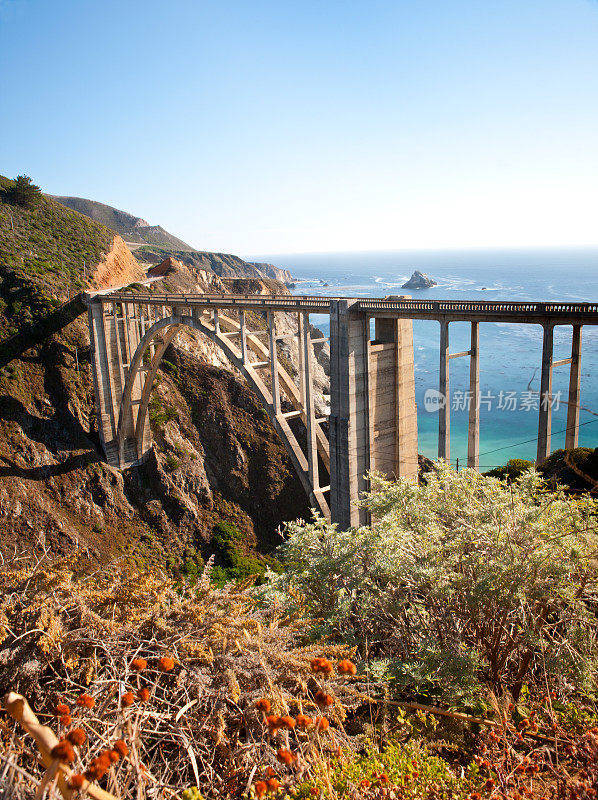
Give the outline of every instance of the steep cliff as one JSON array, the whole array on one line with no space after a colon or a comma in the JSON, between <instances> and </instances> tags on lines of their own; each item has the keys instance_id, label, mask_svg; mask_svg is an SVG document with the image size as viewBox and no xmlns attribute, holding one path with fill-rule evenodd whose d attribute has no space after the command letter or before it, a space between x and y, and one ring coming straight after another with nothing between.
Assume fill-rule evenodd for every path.
<instances>
[{"instance_id":1,"label":"steep cliff","mask_svg":"<svg viewBox=\"0 0 598 800\"><path fill-rule=\"evenodd\" d=\"M143 467L121 472L103 464L96 427L86 318L79 317L0 369L0 557L37 557L44 552L64 553L80 548L102 562L116 557L190 573L213 552L223 566L230 557L212 544L213 526L222 521L234 524L243 535L237 543L239 564L254 572L277 540L276 530L283 520L308 515L308 502L284 449L260 404L211 342L187 334L179 336L167 356L152 395L150 417L156 446L153 457ZM139 267L120 238L102 226L46 198L37 209L15 208L0 198L0 345L27 320L47 318L62 302L93 281L98 287L140 278ZM228 285L212 271L174 263L163 279L164 288L179 291L228 291ZM254 290L268 291L267 283L259 281Z\"/></svg>"}]
</instances>

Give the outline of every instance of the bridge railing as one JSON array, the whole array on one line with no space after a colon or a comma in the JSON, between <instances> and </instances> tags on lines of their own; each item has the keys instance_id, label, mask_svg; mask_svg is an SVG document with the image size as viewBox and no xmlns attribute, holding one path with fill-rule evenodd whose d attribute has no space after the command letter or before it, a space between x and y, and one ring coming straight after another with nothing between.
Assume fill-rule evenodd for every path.
<instances>
[{"instance_id":1,"label":"bridge railing","mask_svg":"<svg viewBox=\"0 0 598 800\"><path fill-rule=\"evenodd\" d=\"M576 317L585 322L598 323L598 303L561 303L539 302L421 300L414 299L346 298L323 296L292 296L244 294L240 295L216 294L159 293L143 294L120 290L114 293L96 296L102 303L124 302L137 305L167 306L184 305L207 308L211 307L276 309L290 311L299 310L317 313L328 313L332 300L346 300L357 310L373 314L377 312L409 314L414 318L450 315L463 315L464 320L481 314L491 317L520 317L512 321L522 321L521 317L541 318Z\"/></svg>"}]
</instances>

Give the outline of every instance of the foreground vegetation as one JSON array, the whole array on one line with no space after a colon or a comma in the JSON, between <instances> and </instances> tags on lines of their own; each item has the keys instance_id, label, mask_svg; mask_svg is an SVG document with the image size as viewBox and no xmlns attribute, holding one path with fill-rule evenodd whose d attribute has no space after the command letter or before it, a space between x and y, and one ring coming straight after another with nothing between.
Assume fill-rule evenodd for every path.
<instances>
[{"instance_id":1,"label":"foreground vegetation","mask_svg":"<svg viewBox=\"0 0 598 800\"><path fill-rule=\"evenodd\" d=\"M204 797L388 798L450 800L520 800L524 797L595 800L598 783L596 692L597 505L590 497L550 492L533 471L508 483L466 470L458 474L441 466L422 488L372 477L372 494L364 501L374 520L371 526L343 533L321 520L290 525L280 555L284 569L255 589L249 581L216 588L210 562L193 582L133 573L122 567L95 573L79 558L25 568L11 563L2 574L0 681L2 691L20 691L63 743L49 755L45 786L35 744L11 718L0 723L3 751L0 767L10 797L42 796L59 776L66 794L84 791L97 798ZM14 695L9 707L19 716Z\"/></svg>"}]
</instances>

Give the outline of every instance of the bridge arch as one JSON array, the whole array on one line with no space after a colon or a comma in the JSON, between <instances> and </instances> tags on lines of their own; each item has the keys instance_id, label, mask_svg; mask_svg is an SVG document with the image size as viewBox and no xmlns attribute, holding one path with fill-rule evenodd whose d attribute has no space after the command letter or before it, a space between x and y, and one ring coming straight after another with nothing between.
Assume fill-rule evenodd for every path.
<instances>
[{"instance_id":1,"label":"bridge arch","mask_svg":"<svg viewBox=\"0 0 598 800\"><path fill-rule=\"evenodd\" d=\"M316 455L306 458L287 420L290 417L301 417L307 428L308 438L310 431L309 409L303 408L304 393L297 388L291 375L278 363L271 319L270 324L270 349L266 347L250 333L246 333L243 325L228 317L221 317L218 321L206 320L197 315L174 313L153 323L141 338L129 364L120 404L116 436L119 465L124 466L127 461L126 452L134 451L136 461L143 459L151 449L152 443L148 415L151 393L158 370L168 346L184 328L190 328L204 335L221 348L229 361L241 373L264 407L281 439L313 507L329 519L331 510L324 495L330 488L319 486L318 471L311 462L318 456L326 469L330 470L329 442L319 423L313 434ZM272 392L257 371L265 366L272 366L273 357L277 362L272 370ZM283 413L280 408L279 385L295 407L295 411ZM248 357L249 349L268 360L252 362ZM229 339L238 335L242 338L241 348L237 349ZM222 332L219 327L224 321L230 330ZM313 406L313 397L307 401Z\"/></svg>"}]
</instances>

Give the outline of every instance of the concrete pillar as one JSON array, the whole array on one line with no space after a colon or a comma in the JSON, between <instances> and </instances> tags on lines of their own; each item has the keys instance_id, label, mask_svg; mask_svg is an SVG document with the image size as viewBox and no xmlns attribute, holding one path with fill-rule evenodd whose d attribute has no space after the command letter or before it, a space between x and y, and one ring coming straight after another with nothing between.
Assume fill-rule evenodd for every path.
<instances>
[{"instance_id":1,"label":"concrete pillar","mask_svg":"<svg viewBox=\"0 0 598 800\"><path fill-rule=\"evenodd\" d=\"M314 491L319 488L319 478L316 431L312 365L312 351L309 320L309 314L305 314L303 324L303 338L299 345L303 351L303 359L305 394L305 407L307 442L308 474L310 483Z\"/></svg>"},{"instance_id":2,"label":"concrete pillar","mask_svg":"<svg viewBox=\"0 0 598 800\"><path fill-rule=\"evenodd\" d=\"M304 358L303 342L304 328L304 318L303 313L299 312L298 315L298 360L299 382L299 390L301 407L305 409L305 381Z\"/></svg>"},{"instance_id":3,"label":"concrete pillar","mask_svg":"<svg viewBox=\"0 0 598 800\"><path fill-rule=\"evenodd\" d=\"M241 356L242 362L244 365L247 361L247 347L246 330L245 313L242 309L239 313L240 328L241 350Z\"/></svg>"},{"instance_id":4,"label":"concrete pillar","mask_svg":"<svg viewBox=\"0 0 598 800\"><path fill-rule=\"evenodd\" d=\"M218 335L220 334L220 325L218 309L214 309L213 316L213 321L215 334Z\"/></svg>"},{"instance_id":5,"label":"concrete pillar","mask_svg":"<svg viewBox=\"0 0 598 800\"><path fill-rule=\"evenodd\" d=\"M479 417L480 405L479 401L480 389L479 348L479 322L471 322L470 370L470 396L468 438L467 467L477 470L479 469Z\"/></svg>"},{"instance_id":6,"label":"concrete pillar","mask_svg":"<svg viewBox=\"0 0 598 800\"><path fill-rule=\"evenodd\" d=\"M369 401L366 390L366 370L369 333L366 329L366 315L351 312L351 307L346 300L331 300L331 333L330 338L331 358L330 367L331 389L330 440L331 512L332 520L344 529L367 523L367 513L353 504L367 488L367 482L364 476L370 467L368 441L369 418Z\"/></svg>"},{"instance_id":7,"label":"concrete pillar","mask_svg":"<svg viewBox=\"0 0 598 800\"><path fill-rule=\"evenodd\" d=\"M275 334L274 315L272 311L268 311L269 352L270 358L273 414L277 415L281 412L280 401L279 377L278 370L278 363Z\"/></svg>"},{"instance_id":8,"label":"concrete pillar","mask_svg":"<svg viewBox=\"0 0 598 800\"><path fill-rule=\"evenodd\" d=\"M417 453L417 415L415 395L412 326L412 321L388 318L375 318L375 340L369 344L368 381L370 436L370 464L372 470L381 471L390 478L405 477L416 481L418 472Z\"/></svg>"},{"instance_id":9,"label":"concrete pillar","mask_svg":"<svg viewBox=\"0 0 598 800\"><path fill-rule=\"evenodd\" d=\"M540 464L550 455L551 441L551 416L552 382L553 340L553 325L549 323L543 326L543 344L539 412L538 436L536 465Z\"/></svg>"},{"instance_id":10,"label":"concrete pillar","mask_svg":"<svg viewBox=\"0 0 598 800\"><path fill-rule=\"evenodd\" d=\"M580 401L580 380L581 374L580 370L581 360L582 336L582 325L574 325L572 335L571 361L569 387L567 420L565 444L566 449L576 448L578 444Z\"/></svg>"},{"instance_id":11,"label":"concrete pillar","mask_svg":"<svg viewBox=\"0 0 598 800\"><path fill-rule=\"evenodd\" d=\"M449 324L447 320L440 320L440 359L439 382L440 401L441 405L439 412L439 424L438 457L450 462L450 408L449 385L449 332L448 328ZM444 406L442 404L444 397Z\"/></svg>"}]
</instances>

